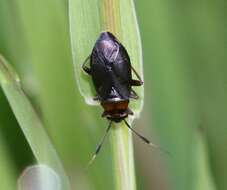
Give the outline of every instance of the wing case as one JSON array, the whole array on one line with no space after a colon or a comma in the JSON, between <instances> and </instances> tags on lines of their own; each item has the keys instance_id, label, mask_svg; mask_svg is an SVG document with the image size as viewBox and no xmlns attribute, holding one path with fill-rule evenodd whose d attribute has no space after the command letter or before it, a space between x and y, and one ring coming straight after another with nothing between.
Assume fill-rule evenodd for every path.
<instances>
[{"instance_id":1,"label":"wing case","mask_svg":"<svg viewBox=\"0 0 227 190\"><path fill-rule=\"evenodd\" d=\"M119 100L125 100L129 99L131 88L130 82L132 78L131 73L131 66L130 59L126 50L123 46L111 33L107 32L103 32L98 39L92 51L90 65L91 69L91 73L94 85L98 96L101 101Z\"/></svg>"}]
</instances>

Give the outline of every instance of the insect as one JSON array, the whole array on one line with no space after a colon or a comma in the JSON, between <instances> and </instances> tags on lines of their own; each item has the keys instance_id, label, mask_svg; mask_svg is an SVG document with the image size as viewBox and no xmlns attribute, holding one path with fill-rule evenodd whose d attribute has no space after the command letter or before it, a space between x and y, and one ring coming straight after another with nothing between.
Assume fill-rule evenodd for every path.
<instances>
[{"instance_id":1,"label":"insect","mask_svg":"<svg viewBox=\"0 0 227 190\"><path fill-rule=\"evenodd\" d=\"M84 62L82 66L83 70L89 75L91 76L97 95L93 99L99 101L104 110L102 117L107 118L110 122L100 143L97 147L95 153L91 159L90 163L94 160L98 153L99 153L106 136L110 130L112 122L119 122L124 121L127 127L131 130L140 138L147 144L152 144L149 140L138 133L133 129L131 127L125 119L129 115L133 115L133 113L128 106L131 99L137 99L139 98L135 91L132 88L132 86L140 86L144 84L141 78L134 68L132 67L129 56L125 48L113 34L107 31L101 33L95 44L91 53ZM132 79L132 71L137 78L138 79ZM86 66L89 61L90 65Z\"/></svg>"}]
</instances>

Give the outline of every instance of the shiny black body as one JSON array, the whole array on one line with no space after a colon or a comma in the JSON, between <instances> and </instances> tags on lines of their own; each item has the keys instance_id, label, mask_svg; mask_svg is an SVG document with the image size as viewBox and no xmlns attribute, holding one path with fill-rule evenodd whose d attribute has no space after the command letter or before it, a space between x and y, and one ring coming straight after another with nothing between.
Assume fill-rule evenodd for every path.
<instances>
[{"instance_id":1,"label":"shiny black body","mask_svg":"<svg viewBox=\"0 0 227 190\"><path fill-rule=\"evenodd\" d=\"M128 100L130 96L131 88L130 80L132 80L130 59L126 50L111 33L107 32L102 32L99 38L96 42L91 54L91 63L90 61L91 74L93 81L98 97L100 101L111 101Z\"/></svg>"},{"instance_id":2,"label":"shiny black body","mask_svg":"<svg viewBox=\"0 0 227 190\"><path fill-rule=\"evenodd\" d=\"M132 86L139 86L143 84L143 83L140 77L131 65L130 59L128 54L126 50L123 45L119 42L113 34L109 32L102 32L96 42L93 49L91 54L85 61L83 65L84 71L91 75L94 86L97 94L95 99L100 101L103 108L104 108L104 112L102 116L112 121L119 122L125 118L130 114L134 114L128 107L130 97L131 98L137 99L138 97L134 90L133 92ZM133 71L139 80L132 79L132 71ZM88 60L90 60L90 67L85 66Z\"/></svg>"}]
</instances>

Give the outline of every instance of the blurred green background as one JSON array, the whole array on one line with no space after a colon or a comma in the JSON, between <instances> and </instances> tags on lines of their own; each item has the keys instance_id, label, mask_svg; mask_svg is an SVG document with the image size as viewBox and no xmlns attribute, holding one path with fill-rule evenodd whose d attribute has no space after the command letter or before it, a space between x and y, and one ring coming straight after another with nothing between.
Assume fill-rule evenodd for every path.
<instances>
[{"instance_id":1,"label":"blurred green background","mask_svg":"<svg viewBox=\"0 0 227 190\"><path fill-rule=\"evenodd\" d=\"M158 150L151 149L142 143L138 139L134 139L137 186L139 190L227 190L227 184L227 85L227 30L226 19L227 13L224 1L200 0L195 1L135 0L142 41L144 59L145 105L141 118L133 124L136 129L170 152L171 156L164 154ZM101 108L86 105L78 90L74 77L70 45L67 5L67 1L41 0L37 1L31 0L10 1L6 0L0 0L0 54L5 56L18 72L22 80L24 89L44 122L47 131L63 163L70 178L73 189L93 190L114 189L110 146L108 141L98 158L88 171L84 169L100 138L107 124L100 116L102 112ZM31 150L16 120L2 91L0 93L0 189L15 189L17 179L26 167L35 163Z\"/></svg>"}]
</instances>

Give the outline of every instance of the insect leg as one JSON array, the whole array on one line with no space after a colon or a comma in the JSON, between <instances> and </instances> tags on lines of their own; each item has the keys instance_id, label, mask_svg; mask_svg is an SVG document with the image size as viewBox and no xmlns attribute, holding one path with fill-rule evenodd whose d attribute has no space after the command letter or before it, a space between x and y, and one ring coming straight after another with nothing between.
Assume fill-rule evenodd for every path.
<instances>
[{"instance_id":1,"label":"insect leg","mask_svg":"<svg viewBox=\"0 0 227 190\"><path fill-rule=\"evenodd\" d=\"M93 100L95 101L99 101L100 99L100 98L97 94L94 98L93 96Z\"/></svg>"},{"instance_id":2,"label":"insect leg","mask_svg":"<svg viewBox=\"0 0 227 190\"><path fill-rule=\"evenodd\" d=\"M128 107L126 111L128 115L133 115L134 114L132 110L129 108Z\"/></svg>"},{"instance_id":3,"label":"insect leg","mask_svg":"<svg viewBox=\"0 0 227 190\"><path fill-rule=\"evenodd\" d=\"M105 111L102 113L102 117L107 117L107 116L109 113Z\"/></svg>"},{"instance_id":4,"label":"insect leg","mask_svg":"<svg viewBox=\"0 0 227 190\"><path fill-rule=\"evenodd\" d=\"M133 86L139 86L143 85L143 82L139 80L136 80L132 79L130 83L132 87Z\"/></svg>"},{"instance_id":5,"label":"insect leg","mask_svg":"<svg viewBox=\"0 0 227 190\"><path fill-rule=\"evenodd\" d=\"M131 88L130 97L130 98L137 99L139 99L139 97L136 92L132 89Z\"/></svg>"},{"instance_id":6,"label":"insect leg","mask_svg":"<svg viewBox=\"0 0 227 190\"><path fill-rule=\"evenodd\" d=\"M88 74L90 75L91 73L91 69L86 66L86 64L90 59L90 54L85 60L82 65L82 69Z\"/></svg>"},{"instance_id":7,"label":"insect leg","mask_svg":"<svg viewBox=\"0 0 227 190\"><path fill-rule=\"evenodd\" d=\"M104 142L107 135L111 127L112 121L110 121L110 122L107 129L106 129L105 133L97 147L95 152L88 164L88 166L92 164L92 162L93 162L100 151Z\"/></svg>"},{"instance_id":8,"label":"insect leg","mask_svg":"<svg viewBox=\"0 0 227 190\"><path fill-rule=\"evenodd\" d=\"M139 86L143 85L143 82L141 78L135 69L131 66L131 68L134 73L139 80L135 80L133 78L131 81L131 85L134 86Z\"/></svg>"}]
</instances>

